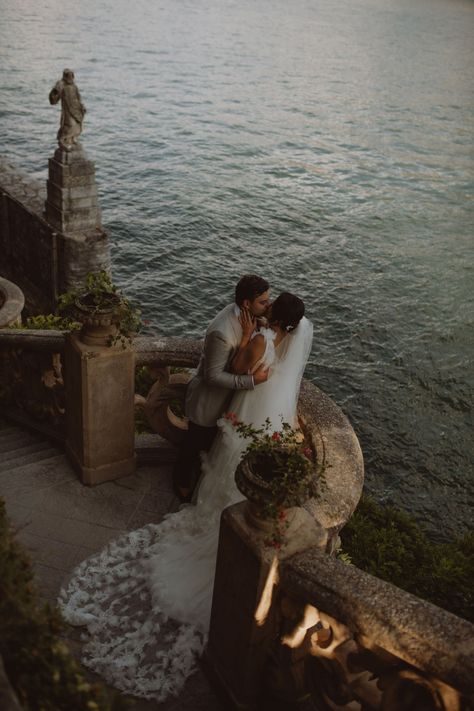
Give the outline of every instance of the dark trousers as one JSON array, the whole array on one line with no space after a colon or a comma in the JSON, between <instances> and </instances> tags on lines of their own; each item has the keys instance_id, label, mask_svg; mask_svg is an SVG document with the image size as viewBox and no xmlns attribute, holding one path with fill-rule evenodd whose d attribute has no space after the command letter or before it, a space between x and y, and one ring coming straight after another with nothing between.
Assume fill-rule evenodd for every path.
<instances>
[{"instance_id":1,"label":"dark trousers","mask_svg":"<svg viewBox=\"0 0 474 711\"><path fill-rule=\"evenodd\" d=\"M217 426L207 427L201 426L189 421L189 427L183 441L180 445L180 450L173 469L173 482L175 487L193 490L200 476L200 451L209 451L217 431Z\"/></svg>"}]
</instances>

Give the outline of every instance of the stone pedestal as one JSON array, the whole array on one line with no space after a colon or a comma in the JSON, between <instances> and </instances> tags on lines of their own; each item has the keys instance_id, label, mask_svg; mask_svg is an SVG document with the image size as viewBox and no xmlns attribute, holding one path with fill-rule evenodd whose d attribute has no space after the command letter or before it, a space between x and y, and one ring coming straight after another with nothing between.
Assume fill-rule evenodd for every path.
<instances>
[{"instance_id":1,"label":"stone pedestal","mask_svg":"<svg viewBox=\"0 0 474 711\"><path fill-rule=\"evenodd\" d=\"M134 447L134 353L131 348L93 346L82 343L77 335L69 335L66 345L65 360L66 409L67 431L66 452L84 484L91 486L135 472L136 462Z\"/></svg>"},{"instance_id":2,"label":"stone pedestal","mask_svg":"<svg viewBox=\"0 0 474 711\"><path fill-rule=\"evenodd\" d=\"M47 199L45 205L45 215L48 222L54 226L61 232L71 232L101 228L101 222L97 188L95 181L95 164L89 160L81 146L78 144L69 151L59 148L54 152L54 158L49 160L49 175L47 183Z\"/></svg>"},{"instance_id":3,"label":"stone pedestal","mask_svg":"<svg viewBox=\"0 0 474 711\"><path fill-rule=\"evenodd\" d=\"M101 216L95 179L95 163L89 160L80 144L76 144L71 150L57 149L53 158L49 160L49 174L47 184L47 198L45 204L45 218L62 236L58 255L60 282L60 290L64 291L83 284L88 273L109 268L109 248L107 236L101 226Z\"/></svg>"},{"instance_id":4,"label":"stone pedestal","mask_svg":"<svg viewBox=\"0 0 474 711\"><path fill-rule=\"evenodd\" d=\"M315 546L324 551L328 535L304 509L291 509L290 524L287 533L287 544L278 551L266 545L267 531L259 530L251 526L245 513L247 501L224 510L221 520L209 637L205 655L205 663L227 696L229 708L254 710L259 695L262 672L267 655L278 629L278 615L275 602L275 595L278 584L280 561Z\"/></svg>"}]
</instances>

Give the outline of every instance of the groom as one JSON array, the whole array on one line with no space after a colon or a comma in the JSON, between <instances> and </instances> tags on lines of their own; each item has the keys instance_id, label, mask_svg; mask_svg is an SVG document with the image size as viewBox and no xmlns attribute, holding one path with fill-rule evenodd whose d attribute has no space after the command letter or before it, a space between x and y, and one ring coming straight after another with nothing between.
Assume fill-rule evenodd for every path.
<instances>
[{"instance_id":1,"label":"groom","mask_svg":"<svg viewBox=\"0 0 474 711\"><path fill-rule=\"evenodd\" d=\"M200 462L200 451L208 451L217 432L216 422L225 411L235 390L251 389L268 379L268 371L258 371L252 375L235 375L228 371L230 363L238 348L242 337L242 330L239 320L240 308L246 308L256 318L264 316L270 304L269 295L269 283L264 279L255 275L245 275L239 281L235 290L235 303L227 306L219 312L210 324L206 332L203 350L196 374L189 384L186 396L186 414L189 419L189 427L173 470L173 484L175 493L182 502L189 502L199 474Z\"/></svg>"}]
</instances>

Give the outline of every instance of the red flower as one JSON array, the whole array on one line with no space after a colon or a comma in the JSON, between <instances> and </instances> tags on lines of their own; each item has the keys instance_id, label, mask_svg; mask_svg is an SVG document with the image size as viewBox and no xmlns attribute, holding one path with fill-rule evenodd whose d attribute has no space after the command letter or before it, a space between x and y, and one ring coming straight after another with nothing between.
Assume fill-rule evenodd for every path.
<instances>
[{"instance_id":1,"label":"red flower","mask_svg":"<svg viewBox=\"0 0 474 711\"><path fill-rule=\"evenodd\" d=\"M287 519L286 518L286 512L284 510L280 510L278 514L278 518L281 520Z\"/></svg>"},{"instance_id":2,"label":"red flower","mask_svg":"<svg viewBox=\"0 0 474 711\"><path fill-rule=\"evenodd\" d=\"M312 459L312 452L311 448L308 447L303 450L304 457L305 455L308 459Z\"/></svg>"},{"instance_id":3,"label":"red flower","mask_svg":"<svg viewBox=\"0 0 474 711\"><path fill-rule=\"evenodd\" d=\"M279 432L274 432L272 435L271 439L274 441L279 441L281 440L281 436Z\"/></svg>"}]
</instances>

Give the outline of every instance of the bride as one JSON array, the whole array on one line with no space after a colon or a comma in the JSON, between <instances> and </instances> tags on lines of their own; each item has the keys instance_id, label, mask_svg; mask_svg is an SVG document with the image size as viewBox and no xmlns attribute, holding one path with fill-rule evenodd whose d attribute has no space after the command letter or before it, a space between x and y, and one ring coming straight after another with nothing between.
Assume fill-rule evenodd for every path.
<instances>
[{"instance_id":1,"label":"bride","mask_svg":"<svg viewBox=\"0 0 474 711\"><path fill-rule=\"evenodd\" d=\"M184 506L176 513L168 514L159 525L149 524L120 538L76 568L68 584L60 591L59 602L64 618L71 624L87 626L89 637L83 648L83 663L101 676L110 684L127 693L161 701L171 695L177 695L188 677L195 670L197 658L203 651L209 625L220 519L223 509L244 499L234 483L234 472L248 444L224 417L218 421L219 430L211 449L203 458L202 474L195 505ZM300 383L312 344L312 325L304 316L304 303L296 296L284 291L270 307L269 326L255 333L252 318L244 309L241 313L242 341L230 367L234 373L254 373L258 368L270 369L270 378L253 390L236 391L230 408L240 421L260 428L268 417L274 430L280 430L284 421L296 426L296 409Z\"/></svg>"}]
</instances>

